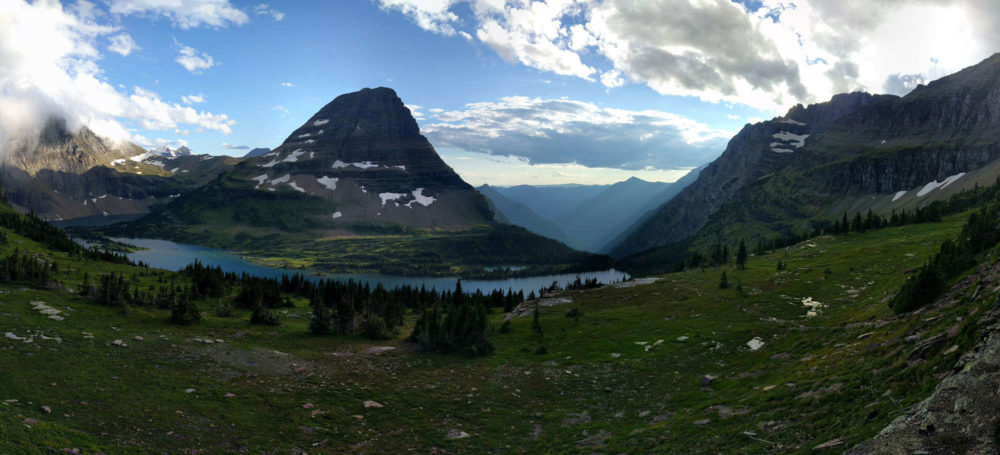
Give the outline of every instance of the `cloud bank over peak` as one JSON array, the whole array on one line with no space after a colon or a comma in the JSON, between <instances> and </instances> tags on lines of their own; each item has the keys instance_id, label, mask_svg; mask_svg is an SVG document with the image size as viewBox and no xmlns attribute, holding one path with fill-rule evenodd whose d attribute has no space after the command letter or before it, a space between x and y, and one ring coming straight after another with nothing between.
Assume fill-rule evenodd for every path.
<instances>
[{"instance_id":1,"label":"cloud bank over peak","mask_svg":"<svg viewBox=\"0 0 1000 455\"><path fill-rule=\"evenodd\" d=\"M582 78L612 88L629 83L643 84L662 94L688 96L711 102L736 103L779 114L794 104L824 101L834 94L854 90L898 93L911 90L917 81L928 81L974 64L997 51L996 43L1000 43L1000 10L994 0L892 0L873 2L866 0L771 0L749 1L713 0L546 0L377 0L383 11L402 14L423 29L446 36L473 36L506 61L561 75Z\"/></svg>"},{"instance_id":2,"label":"cloud bank over peak","mask_svg":"<svg viewBox=\"0 0 1000 455\"><path fill-rule=\"evenodd\" d=\"M65 8L57 1L41 1L30 3L20 0L0 0L0 68L0 156L4 156L12 147L29 145L52 116L64 118L68 127L75 132L85 125L98 134L116 140L140 140L128 125L134 123L148 129L185 133L189 127L229 134L235 121L226 115L202 111L164 100L157 94L137 86L129 92L108 82L99 64L102 56L101 48L126 56L137 47L129 35L122 33L118 26L99 23L99 19L108 15L95 13L93 4L82 2L71 8ZM113 12L117 6L119 14L138 10L136 4L152 4L151 0L124 7L127 2L115 1L110 4ZM218 7L220 2L209 2ZM195 24L192 18L187 24Z\"/></svg>"},{"instance_id":3,"label":"cloud bank over peak","mask_svg":"<svg viewBox=\"0 0 1000 455\"><path fill-rule=\"evenodd\" d=\"M576 163L584 166L635 170L652 169L677 169L698 166L713 159L722 151L732 132L719 130L675 114L652 110L635 111L600 107L594 104L575 100L519 97L507 97L495 102L480 102L467 104L464 110L430 110L433 119L424 122L423 132L436 147L457 149L500 156L521 156L533 164Z\"/></svg>"}]
</instances>

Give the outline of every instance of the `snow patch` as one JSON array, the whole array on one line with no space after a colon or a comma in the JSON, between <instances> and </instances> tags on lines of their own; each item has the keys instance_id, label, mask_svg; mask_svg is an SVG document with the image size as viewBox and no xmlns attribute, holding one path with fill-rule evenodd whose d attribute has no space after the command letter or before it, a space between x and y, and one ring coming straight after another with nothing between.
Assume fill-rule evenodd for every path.
<instances>
[{"instance_id":1,"label":"snow patch","mask_svg":"<svg viewBox=\"0 0 1000 455\"><path fill-rule=\"evenodd\" d=\"M271 162L261 165L261 167L269 168L274 166L280 162L280 161L276 158L271 161Z\"/></svg>"},{"instance_id":2,"label":"snow patch","mask_svg":"<svg viewBox=\"0 0 1000 455\"><path fill-rule=\"evenodd\" d=\"M400 169L404 171L406 170L406 169L405 165L398 165L394 166L391 166Z\"/></svg>"},{"instance_id":3,"label":"snow patch","mask_svg":"<svg viewBox=\"0 0 1000 455\"><path fill-rule=\"evenodd\" d=\"M349 165L338 159L333 163L332 168L335 169L341 168L345 168Z\"/></svg>"},{"instance_id":4,"label":"snow patch","mask_svg":"<svg viewBox=\"0 0 1000 455\"><path fill-rule=\"evenodd\" d=\"M314 127L315 126L321 126L326 124L329 123L329 119L319 119L313 122Z\"/></svg>"},{"instance_id":5,"label":"snow patch","mask_svg":"<svg viewBox=\"0 0 1000 455\"><path fill-rule=\"evenodd\" d=\"M332 213L332 218L335 219L339 218L343 216L341 212L339 211Z\"/></svg>"},{"instance_id":6,"label":"snow patch","mask_svg":"<svg viewBox=\"0 0 1000 455\"><path fill-rule=\"evenodd\" d=\"M294 181L290 181L289 184L294 190L304 193L306 192L303 188L299 187Z\"/></svg>"},{"instance_id":7,"label":"snow patch","mask_svg":"<svg viewBox=\"0 0 1000 455\"><path fill-rule=\"evenodd\" d=\"M306 138L311 136L313 134L309 133L305 133L298 136L296 137L301 138Z\"/></svg>"},{"instance_id":8,"label":"snow patch","mask_svg":"<svg viewBox=\"0 0 1000 455\"><path fill-rule=\"evenodd\" d=\"M412 203L417 203L427 207L437 200L430 196L426 196L422 194L424 188L418 188L411 193L415 199L405 205L412 208Z\"/></svg>"},{"instance_id":9,"label":"snow patch","mask_svg":"<svg viewBox=\"0 0 1000 455\"><path fill-rule=\"evenodd\" d=\"M753 339L749 340L746 344L751 351L757 351L766 344L760 337L754 337Z\"/></svg>"},{"instance_id":10,"label":"snow patch","mask_svg":"<svg viewBox=\"0 0 1000 455\"><path fill-rule=\"evenodd\" d=\"M112 167L113 166L116 166L123 165L126 160L125 158L120 158L122 159L116 159L111 162Z\"/></svg>"},{"instance_id":11,"label":"snow patch","mask_svg":"<svg viewBox=\"0 0 1000 455\"><path fill-rule=\"evenodd\" d=\"M964 172L958 174L947 177L942 182L938 182L935 180L928 183L917 193L917 197L922 197L934 190L940 188L942 189L953 183L966 174Z\"/></svg>"},{"instance_id":12,"label":"snow patch","mask_svg":"<svg viewBox=\"0 0 1000 455\"><path fill-rule=\"evenodd\" d=\"M376 164L370 161L364 161L366 162L356 163L352 163L352 165L361 169L366 169L376 167L378 167L378 164Z\"/></svg>"},{"instance_id":13,"label":"snow patch","mask_svg":"<svg viewBox=\"0 0 1000 455\"><path fill-rule=\"evenodd\" d=\"M129 160L136 162L141 162L153 155L152 153L148 152L130 157Z\"/></svg>"},{"instance_id":14,"label":"snow patch","mask_svg":"<svg viewBox=\"0 0 1000 455\"><path fill-rule=\"evenodd\" d=\"M397 193L385 192L383 193L379 193L379 197L381 198L381 205L384 206L387 202L396 200L407 195L406 193Z\"/></svg>"},{"instance_id":15,"label":"snow patch","mask_svg":"<svg viewBox=\"0 0 1000 455\"><path fill-rule=\"evenodd\" d=\"M172 173L176 174L180 169L179 167L177 168L175 168L168 171L171 173Z\"/></svg>"},{"instance_id":16,"label":"snow patch","mask_svg":"<svg viewBox=\"0 0 1000 455\"><path fill-rule=\"evenodd\" d=\"M313 139L309 139L305 141L305 143L310 144L312 144L316 142L317 141Z\"/></svg>"},{"instance_id":17,"label":"snow patch","mask_svg":"<svg viewBox=\"0 0 1000 455\"><path fill-rule=\"evenodd\" d=\"M319 183L328 189L332 191L336 190L339 179L335 177L330 177L324 176L317 179L318 184Z\"/></svg>"},{"instance_id":18,"label":"snow patch","mask_svg":"<svg viewBox=\"0 0 1000 455\"><path fill-rule=\"evenodd\" d=\"M777 139L788 142L792 142L789 144L796 148L802 148L805 144L805 140L811 135L799 135L789 132L782 131L771 136Z\"/></svg>"},{"instance_id":19,"label":"snow patch","mask_svg":"<svg viewBox=\"0 0 1000 455\"><path fill-rule=\"evenodd\" d=\"M772 152L781 154L786 153L794 153L794 151L790 149L780 148L771 148Z\"/></svg>"},{"instance_id":20,"label":"snow patch","mask_svg":"<svg viewBox=\"0 0 1000 455\"><path fill-rule=\"evenodd\" d=\"M272 181L272 185L278 185L284 183L289 182L291 178L290 174L287 174L283 176L278 178L277 178Z\"/></svg>"},{"instance_id":21,"label":"snow patch","mask_svg":"<svg viewBox=\"0 0 1000 455\"><path fill-rule=\"evenodd\" d=\"M259 189L261 185L263 185L269 178L268 174L264 174L251 179L257 182L255 189Z\"/></svg>"},{"instance_id":22,"label":"snow patch","mask_svg":"<svg viewBox=\"0 0 1000 455\"><path fill-rule=\"evenodd\" d=\"M165 163L161 161L155 160L151 160L146 163L148 164L163 168L165 167Z\"/></svg>"},{"instance_id":23,"label":"snow patch","mask_svg":"<svg viewBox=\"0 0 1000 455\"><path fill-rule=\"evenodd\" d=\"M907 191L903 190L905 191L900 191L895 194L892 200L892 202L895 202L907 193Z\"/></svg>"},{"instance_id":24,"label":"snow patch","mask_svg":"<svg viewBox=\"0 0 1000 455\"><path fill-rule=\"evenodd\" d=\"M298 161L298 157L306 153L306 152L301 149L296 149L298 150L293 151L290 155L283 160L283 162L294 162Z\"/></svg>"},{"instance_id":25,"label":"snow patch","mask_svg":"<svg viewBox=\"0 0 1000 455\"><path fill-rule=\"evenodd\" d=\"M799 122L792 119L783 118L777 122L783 123L801 126L806 126L806 123Z\"/></svg>"}]
</instances>

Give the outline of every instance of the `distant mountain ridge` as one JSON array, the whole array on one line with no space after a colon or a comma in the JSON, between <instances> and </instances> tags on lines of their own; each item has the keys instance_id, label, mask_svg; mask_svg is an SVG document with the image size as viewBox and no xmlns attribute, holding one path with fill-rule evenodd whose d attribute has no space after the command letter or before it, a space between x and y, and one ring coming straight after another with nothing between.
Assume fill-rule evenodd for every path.
<instances>
[{"instance_id":1,"label":"distant mountain ridge","mask_svg":"<svg viewBox=\"0 0 1000 455\"><path fill-rule=\"evenodd\" d=\"M570 185L495 187L493 191L506 199L520 203L546 221L548 225L554 226L564 233L560 240L571 245L576 245L585 250L594 252L603 251L643 215L667 202L693 180L690 175L674 183L648 182L635 177L610 185ZM538 222L521 224L511 221L537 233Z\"/></svg>"},{"instance_id":2,"label":"distant mountain ridge","mask_svg":"<svg viewBox=\"0 0 1000 455\"><path fill-rule=\"evenodd\" d=\"M503 195L493 187L484 184L476 189L489 199L506 222L522 227L541 236L557 240L573 248L584 249L582 244L550 221L539 215L528 207Z\"/></svg>"}]
</instances>

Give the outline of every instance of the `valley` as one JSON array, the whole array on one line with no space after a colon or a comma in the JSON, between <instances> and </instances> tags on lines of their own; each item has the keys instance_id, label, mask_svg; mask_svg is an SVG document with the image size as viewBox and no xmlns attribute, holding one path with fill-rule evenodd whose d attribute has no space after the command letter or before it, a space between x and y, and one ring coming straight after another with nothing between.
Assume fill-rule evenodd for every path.
<instances>
[{"instance_id":1,"label":"valley","mask_svg":"<svg viewBox=\"0 0 1000 455\"><path fill-rule=\"evenodd\" d=\"M983 268L960 280L948 297L927 310L896 316L885 305L911 268L921 265L941 241L957 236L965 215L954 215L942 221L840 236L824 236L748 260L746 271L732 268L696 270L592 290L564 292L540 301L542 335L532 332L530 317L512 317L508 333L494 332L495 354L477 359L423 353L404 340L408 328L386 341L308 334L309 307L301 299L280 312L281 327L247 326L244 312L231 319L206 315L201 323L186 327L167 324L168 311L132 306L128 314L67 293L5 285L0 309L4 314L2 414L7 445L29 454L50 447L115 452L178 451L196 447L216 451L316 451L382 453L417 446L464 452L500 447L519 452L609 450L711 452L732 449L806 453L823 444L843 449L866 440L910 405L922 400L978 338L978 316L990 311L996 298L990 265L998 253L990 251ZM88 265L5 230L10 244L61 266L54 278L73 289ZM135 274L140 287L163 279L184 283L184 274L105 265L105 271ZM61 322L44 317L28 304L41 301L67 315ZM741 289L719 289L719 275L724 271ZM506 316L494 313L490 324L500 326ZM572 308L583 312L578 320L565 316ZM927 342L914 348L904 338ZM214 300L197 303L206 309Z\"/></svg>"},{"instance_id":2,"label":"valley","mask_svg":"<svg viewBox=\"0 0 1000 455\"><path fill-rule=\"evenodd\" d=\"M932 2L580 1L388 0L259 4L224 0L0 1L0 454L676 454L1000 455L1000 55L996 47L1000 15L989 1Z\"/></svg>"}]
</instances>

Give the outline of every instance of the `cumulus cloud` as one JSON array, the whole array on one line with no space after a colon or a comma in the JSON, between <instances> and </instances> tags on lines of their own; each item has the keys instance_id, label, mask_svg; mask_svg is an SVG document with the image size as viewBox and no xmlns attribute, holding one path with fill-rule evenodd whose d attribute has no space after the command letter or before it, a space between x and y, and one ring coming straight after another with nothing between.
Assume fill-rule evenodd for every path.
<instances>
[{"instance_id":1,"label":"cumulus cloud","mask_svg":"<svg viewBox=\"0 0 1000 455\"><path fill-rule=\"evenodd\" d=\"M120 33L109 38L108 50L119 54L123 56L128 56L132 51L140 49L140 48L129 34L125 33Z\"/></svg>"},{"instance_id":2,"label":"cumulus cloud","mask_svg":"<svg viewBox=\"0 0 1000 455\"><path fill-rule=\"evenodd\" d=\"M249 146L245 145L235 145L224 142L223 141L222 145L224 148L232 150L249 150L250 148Z\"/></svg>"},{"instance_id":3,"label":"cumulus cloud","mask_svg":"<svg viewBox=\"0 0 1000 455\"><path fill-rule=\"evenodd\" d=\"M276 21L281 21L285 16L285 14L276 10L272 8L267 4L260 4L255 6L253 10L256 15L267 15L272 17Z\"/></svg>"},{"instance_id":4,"label":"cumulus cloud","mask_svg":"<svg viewBox=\"0 0 1000 455\"><path fill-rule=\"evenodd\" d=\"M423 128L423 132L435 146L502 156L521 156L534 163L575 163L589 167L606 167L635 170L646 169L676 169L704 164L720 154L732 132L714 129L704 124L670 113L652 110L636 111L601 107L587 102L565 99L550 99L519 97L508 97L496 102L470 103L462 110L441 112L434 115L437 121Z\"/></svg>"},{"instance_id":5,"label":"cumulus cloud","mask_svg":"<svg viewBox=\"0 0 1000 455\"><path fill-rule=\"evenodd\" d=\"M504 59L542 71L599 82L613 88L630 82L644 84L662 94L689 96L712 102L736 103L779 113L792 104L822 101L836 93L860 89L875 92L906 92L916 79L931 80L974 64L996 51L995 44L1000 41L1000 11L994 0L845 0L833 2L822 0L763 0L747 3L728 0L560 0L538 1L486 0L377 0L383 11L403 14L421 28L447 36L469 33Z\"/></svg>"},{"instance_id":6,"label":"cumulus cloud","mask_svg":"<svg viewBox=\"0 0 1000 455\"><path fill-rule=\"evenodd\" d=\"M290 82L283 82L280 84L282 87L286 87L288 88L295 87L293 86L295 85Z\"/></svg>"},{"instance_id":7,"label":"cumulus cloud","mask_svg":"<svg viewBox=\"0 0 1000 455\"><path fill-rule=\"evenodd\" d=\"M405 107L410 111L412 116L417 120L421 120L424 118L424 114L419 110L423 108L418 105L406 104Z\"/></svg>"},{"instance_id":8,"label":"cumulus cloud","mask_svg":"<svg viewBox=\"0 0 1000 455\"><path fill-rule=\"evenodd\" d=\"M276 105L272 107L272 111L278 112L283 116L287 116L290 112L287 108L281 105Z\"/></svg>"},{"instance_id":9,"label":"cumulus cloud","mask_svg":"<svg viewBox=\"0 0 1000 455\"><path fill-rule=\"evenodd\" d=\"M184 29L202 26L219 27L224 27L231 24L240 25L247 23L249 19L245 13L232 5L228 0L110 0L109 10L112 14L121 15L131 15L135 14L153 17L164 17L178 27Z\"/></svg>"},{"instance_id":10,"label":"cumulus cloud","mask_svg":"<svg viewBox=\"0 0 1000 455\"><path fill-rule=\"evenodd\" d=\"M182 96L182 102L187 105L201 103L205 101L205 94L200 93L196 95L188 95Z\"/></svg>"},{"instance_id":11,"label":"cumulus cloud","mask_svg":"<svg viewBox=\"0 0 1000 455\"><path fill-rule=\"evenodd\" d=\"M194 74L200 74L205 70L215 66L215 61L211 56L204 52L200 52L193 48L188 46L182 46L179 51L176 61L184 67L188 71Z\"/></svg>"},{"instance_id":12,"label":"cumulus cloud","mask_svg":"<svg viewBox=\"0 0 1000 455\"><path fill-rule=\"evenodd\" d=\"M125 122L135 122L149 129L183 132L185 127L229 133L235 121L224 114L202 112L163 100L156 94L136 87L129 93L107 82L98 63L101 57L97 41L120 32L115 26L102 25L96 21L99 16L89 7L66 9L57 2L42 1L31 3L21 0L0 0L0 76L0 156L11 150L30 150L45 124L53 117L63 118L74 133L85 125L98 134L117 140L128 140L134 136Z\"/></svg>"}]
</instances>

